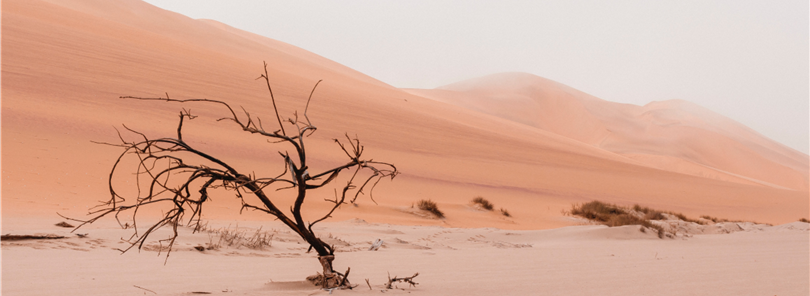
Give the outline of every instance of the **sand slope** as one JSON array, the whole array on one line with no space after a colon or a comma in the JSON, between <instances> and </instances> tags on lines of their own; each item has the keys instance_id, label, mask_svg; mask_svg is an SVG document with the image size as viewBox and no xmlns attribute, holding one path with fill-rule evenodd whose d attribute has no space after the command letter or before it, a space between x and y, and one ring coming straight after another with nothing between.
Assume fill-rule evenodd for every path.
<instances>
[{"instance_id":1,"label":"sand slope","mask_svg":"<svg viewBox=\"0 0 810 296\"><path fill-rule=\"evenodd\" d=\"M195 20L134 0L7 0L2 2L2 234L59 234L66 240L2 241L2 295L182 295L199 294L246 295L327 295L301 281L321 268L300 239L266 215L254 212L237 215L240 204L226 192L213 192L204 214L211 229L261 230L273 234L272 246L262 249L225 246L200 252L193 248L218 242L215 232L194 233L184 226L170 260L157 256L168 229L159 230L141 252L119 253L131 231L120 229L112 217L78 230L85 239L53 225L63 220L56 213L82 218L90 207L109 197L106 177L121 149L93 142L117 142L122 123L151 137L175 137L179 110L188 109L199 118L184 123L184 141L227 162L244 174L275 175L283 169L277 152L289 149L237 131L234 125L216 121L225 111L215 106L119 100L120 95L208 98L228 101L262 118L269 130L275 120L265 85L256 80L266 60L280 112L285 118L302 109L313 85L321 78L308 114L319 129L307 142L312 173L347 161L332 140L347 133L363 140L368 158L395 163L403 173L392 182L382 181L374 195L378 205L363 196L357 206L346 206L314 230L327 242L338 247L335 269L353 268L350 278L359 288L334 294L379 294L388 274L405 277L420 271L417 287L402 286L385 294L457 295L530 294L573 295L808 295L808 227L794 220L808 216L807 155L791 152L741 126L684 102L663 102L642 107L611 104L539 77L509 74L503 87L484 80L437 90L400 90L305 50L208 20ZM661 239L634 226L614 228L586 224L562 213L573 203L597 199L624 205L638 204L687 214L785 224L771 227L748 223L697 227L672 239ZM306 204L308 221L324 213L333 187L314 192ZM434 199L448 218L437 219L411 206L420 199ZM472 207L469 200L480 195L513 214L509 217ZM132 176L124 174L113 179L134 194ZM384 239L384 247L375 253L366 250L374 239ZM289 195L277 194L280 209L290 207ZM492 98L510 101L493 105ZM122 132L128 140L139 136Z\"/></svg>"},{"instance_id":2,"label":"sand slope","mask_svg":"<svg viewBox=\"0 0 810 296\"><path fill-rule=\"evenodd\" d=\"M358 136L365 143L367 157L397 164L403 173L393 182L382 182L374 194L379 206L363 198L359 207L344 208L335 215L336 220L360 217L372 222L522 229L552 228L572 224L560 214L573 203L596 199L628 205L635 203L681 212L691 216L704 215L782 224L807 216L807 163L795 165L807 155L785 152L775 144L740 132L744 127L726 126L718 130L682 124L648 124L652 138L632 131L644 122L659 122L670 107L656 106L595 109L610 104L558 85L542 108L555 108L551 118L517 112L528 109L519 100L505 105L503 113L489 114L397 89L339 64L290 45L205 20L195 20L136 1L11 0L2 3L2 195L4 223L28 214L52 217L55 212L78 216L109 195L105 180L119 149L90 142L118 142L114 128L125 124L152 137L174 137L178 112L185 107L201 117L185 125L184 138L193 145L235 165L240 171L267 175L279 173L277 149L262 139L238 133L231 124L216 122L224 110L197 104L182 105L117 99L120 95L159 96L169 93L174 98L208 98L230 101L271 123L275 121L265 85L254 79L262 73L262 61L266 61L281 115L287 117L302 109L314 83L323 79L315 93L308 115L320 130L309 139L310 158L315 171L346 161L331 139L347 133ZM449 217L442 221L411 214L409 207L421 199L434 199ZM482 217L468 205L474 196L483 196L512 213L512 219L494 214ZM212 218L231 216L238 207L229 195L220 195L207 213ZM690 169L707 174L683 174L659 157L673 157ZM731 151L713 150L722 135ZM316 198L310 202L316 214L327 206ZM697 152L693 155L679 155L684 146ZM332 188L324 189L318 197L332 197ZM662 162L658 169L646 158ZM280 208L287 208L288 201L280 200ZM525 79L510 78L517 85ZM466 96L466 92L443 90Z\"/></svg>"},{"instance_id":3,"label":"sand slope","mask_svg":"<svg viewBox=\"0 0 810 296\"><path fill-rule=\"evenodd\" d=\"M409 90L413 93L534 127L574 139L612 152L631 157L653 167L688 174L747 184L754 182L770 186L803 190L808 190L808 156L771 140L736 122L697 105L681 100L654 102L641 106L608 102L556 82L525 73L502 73L451 84L432 90Z\"/></svg>"}]
</instances>

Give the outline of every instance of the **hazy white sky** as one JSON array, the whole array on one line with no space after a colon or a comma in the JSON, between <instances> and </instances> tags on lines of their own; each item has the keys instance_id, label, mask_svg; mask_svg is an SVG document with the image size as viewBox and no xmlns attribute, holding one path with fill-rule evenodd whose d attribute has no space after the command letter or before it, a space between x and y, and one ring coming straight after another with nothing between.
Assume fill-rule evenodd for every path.
<instances>
[{"instance_id":1,"label":"hazy white sky","mask_svg":"<svg viewBox=\"0 0 810 296\"><path fill-rule=\"evenodd\" d=\"M195 18L213 19L235 27L294 45L328 58L394 86L404 88L432 88L462 80L500 72L527 72L563 83L606 100L641 105L652 101L682 99L694 102L740 122L775 140L807 154L810 131L809 8L807 0L769 1L571 1L277 1L255 0L204 1L196 0L145 0L151 4Z\"/></svg>"}]
</instances>

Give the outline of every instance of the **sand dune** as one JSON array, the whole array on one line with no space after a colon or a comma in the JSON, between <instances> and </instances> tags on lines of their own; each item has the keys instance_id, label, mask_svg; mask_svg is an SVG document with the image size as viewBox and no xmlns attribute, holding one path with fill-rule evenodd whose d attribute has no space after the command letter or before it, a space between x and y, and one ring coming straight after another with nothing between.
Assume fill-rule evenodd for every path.
<instances>
[{"instance_id":1,"label":"sand dune","mask_svg":"<svg viewBox=\"0 0 810 296\"><path fill-rule=\"evenodd\" d=\"M728 181L737 179L730 175L711 171L714 169L759 180L768 184L804 191L808 189L808 156L775 142L734 121L694 104L680 100L656 102L641 106L608 102L553 81L525 73L503 73L455 83L432 90L409 90L412 93L531 126L571 138L621 155L644 154L646 158L633 157L653 167L704 177L709 176ZM709 167L711 169L684 168L682 163L693 163ZM666 159L681 159L677 164L668 165Z\"/></svg>"},{"instance_id":2,"label":"sand dune","mask_svg":"<svg viewBox=\"0 0 810 296\"><path fill-rule=\"evenodd\" d=\"M547 80L521 74L493 86L480 86L515 100L499 114L486 114L474 108L452 104L396 88L294 46L238 30L209 20L195 20L136 1L64 1L5 1L3 5L2 52L3 219L29 214L52 215L56 211L77 215L108 196L105 179L119 149L90 142L118 142L114 127L123 124L154 137L174 136L178 111L186 107L202 117L186 125L187 141L246 170L268 175L281 169L271 165L280 161L263 140L240 134L231 126L215 121L223 110L201 105L160 104L118 99L120 95L159 96L169 93L173 98L208 98L229 101L272 123L272 109L265 86L256 80L266 60L282 117L302 109L314 83L321 79L308 114L320 131L310 138L313 162L322 166L344 161L331 140L347 133L360 136L369 157L394 163L404 172L396 181L378 186L378 207L364 199L366 207L338 212L336 219L359 217L375 222L531 229L570 225L559 215L572 203L597 199L624 204L637 203L696 215L704 215L778 223L790 222L807 215L807 166L806 155L789 151L765 138L751 136L752 131L717 119L670 124L655 123L673 119L655 112L684 114L670 106L632 106L609 103ZM470 199L480 194L513 212L513 219L471 220L466 213ZM400 211L422 198L436 200L449 214L443 221L426 221ZM459 84L435 91L465 97L481 82ZM542 102L551 116L532 116L517 111ZM691 164L680 170L655 157L667 157ZM213 217L233 214L225 204L209 214ZM472 97L486 105L489 92L481 92ZM548 100L532 103L533 95L541 95ZM726 151L715 150L716 146L731 147ZM526 84L523 94L514 89ZM326 206L313 201L316 210ZM256 166L257 160L271 164Z\"/></svg>"},{"instance_id":3,"label":"sand dune","mask_svg":"<svg viewBox=\"0 0 810 296\"><path fill-rule=\"evenodd\" d=\"M155 253L160 247L152 240L143 252L117 253L128 230L115 229L115 219L104 219L85 229L89 238L77 238L54 226L60 214L83 219L89 208L110 197L107 178L120 149L95 142L119 143L117 128L127 140L141 136L125 132L122 124L152 137L176 137L178 113L185 108L200 117L184 123L184 141L227 162L244 174L275 175L284 169L277 152L290 149L238 131L235 125L217 121L227 111L214 105L169 103L119 99L125 96L217 99L242 107L263 119L268 130L277 128L266 86L257 79L265 60L280 113L285 119L302 110L313 86L320 80L307 114L319 131L306 140L312 173L347 161L332 139L355 134L363 142L367 158L394 163L403 172L393 181L379 183L373 201L363 196L357 206L344 206L319 231L323 238L341 248L336 268L353 267L352 280L362 286L358 293L380 293L362 289L366 277L378 289L386 273L403 276L420 271L419 287L390 291L396 294L457 295L535 294L539 291L568 295L617 294L750 294L807 295L807 224L790 223L808 215L808 155L791 150L713 112L679 100L636 106L607 102L553 81L526 74L500 74L429 90L402 90L292 45L238 30L212 20L196 20L134 0L5 0L2 7L2 234L61 233L72 238L55 241L3 242L3 295L153 294L184 295L195 292L288 295L326 294L300 282L320 267L299 240L266 215L250 211L238 216L240 205L229 192L213 192L203 218L220 228L231 224L276 231L272 247L267 250L229 249L200 253L192 248L212 241L206 233L190 234L186 228L168 266ZM631 226L619 228L589 225L563 214L572 204L596 200L628 206L635 203L668 211L786 225L719 234L720 228L664 241ZM334 187L310 194L306 220L324 215ZM439 220L412 207L420 199L435 200L447 217ZM475 208L469 202L478 195L511 212L511 217ZM118 174L113 181L135 194L132 176ZM362 252L377 237L387 241L381 252ZM280 193L278 207L286 210L293 201ZM132 161L121 164L136 171Z\"/></svg>"}]
</instances>

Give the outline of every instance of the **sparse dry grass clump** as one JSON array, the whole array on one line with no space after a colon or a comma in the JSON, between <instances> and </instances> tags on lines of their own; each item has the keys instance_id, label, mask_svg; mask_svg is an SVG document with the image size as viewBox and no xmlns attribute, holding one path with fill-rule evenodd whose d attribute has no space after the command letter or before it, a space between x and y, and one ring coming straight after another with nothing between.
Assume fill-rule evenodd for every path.
<instances>
[{"instance_id":1,"label":"sparse dry grass clump","mask_svg":"<svg viewBox=\"0 0 810 296\"><path fill-rule=\"evenodd\" d=\"M63 221L64 222L61 222L54 225L56 226L68 228L72 228L76 227L68 223Z\"/></svg>"},{"instance_id":2,"label":"sparse dry grass clump","mask_svg":"<svg viewBox=\"0 0 810 296\"><path fill-rule=\"evenodd\" d=\"M683 221L696 223L703 225L707 224L703 221L694 219L690 219L681 213L669 212L660 211L646 207L642 207L637 204L633 206L633 210L645 214L644 219L649 220L665 220L666 218L663 214L665 213L674 216ZM703 216L704 219L707 219L708 216Z\"/></svg>"},{"instance_id":3,"label":"sparse dry grass clump","mask_svg":"<svg viewBox=\"0 0 810 296\"><path fill-rule=\"evenodd\" d=\"M587 219L602 222L607 222L613 216L624 214L627 214L624 210L614 205L608 204L598 201L593 201L584 204L578 205L577 204L573 205L571 210L571 214L583 217Z\"/></svg>"},{"instance_id":4,"label":"sparse dry grass clump","mask_svg":"<svg viewBox=\"0 0 810 296\"><path fill-rule=\"evenodd\" d=\"M642 207L637 204L633 206L633 210L644 214L644 219L651 220L665 220L666 218L663 214L662 212L646 207Z\"/></svg>"},{"instance_id":5,"label":"sparse dry grass clump","mask_svg":"<svg viewBox=\"0 0 810 296\"><path fill-rule=\"evenodd\" d=\"M721 219L714 217L713 217L706 215L702 215L701 218L711 221L714 223L723 222L729 222L729 220L725 219Z\"/></svg>"},{"instance_id":6,"label":"sparse dry grass clump","mask_svg":"<svg viewBox=\"0 0 810 296\"><path fill-rule=\"evenodd\" d=\"M438 208L437 204L429 199L427 200L420 200L417 204L418 208L422 210L427 211L433 214L437 217L440 218L444 218L444 213L438 209Z\"/></svg>"},{"instance_id":7,"label":"sparse dry grass clump","mask_svg":"<svg viewBox=\"0 0 810 296\"><path fill-rule=\"evenodd\" d=\"M706 215L702 215L701 218L707 220L714 222L712 223L732 222L748 222L756 224L762 224L770 226L772 226L772 224L768 223L760 223L755 221L735 220L723 219L710 216ZM706 223L703 223L698 222L696 223L704 224ZM685 220L688 221L692 221L690 220Z\"/></svg>"},{"instance_id":8,"label":"sparse dry grass clump","mask_svg":"<svg viewBox=\"0 0 810 296\"><path fill-rule=\"evenodd\" d=\"M477 205L484 209L488 211L493 211L495 207L492 203L480 196L473 199L472 202L475 205ZM504 208L500 208L500 212L503 216L507 217L511 217L511 214Z\"/></svg>"},{"instance_id":9,"label":"sparse dry grass clump","mask_svg":"<svg viewBox=\"0 0 810 296\"><path fill-rule=\"evenodd\" d=\"M640 225L644 227L656 230L659 238L663 238L665 233L663 228L650 222L649 219L645 219L637 217L631 214L625 209L612 204L609 204L598 201L593 201L579 205L573 205L570 213L587 219L596 221L611 227L627 225Z\"/></svg>"},{"instance_id":10,"label":"sparse dry grass clump","mask_svg":"<svg viewBox=\"0 0 810 296\"><path fill-rule=\"evenodd\" d=\"M598 201L592 201L581 205L577 204L573 205L570 214L583 217L590 220L599 222L608 226L638 225L657 230L659 237L663 238L665 234L663 227L651 222L651 220L658 220L677 219L682 221L705 225L709 220L715 223L722 222L746 222L744 221L731 221L727 219L720 219L705 215L701 216L702 220L695 219L691 219L680 213L665 211L661 211L641 206L637 204L630 208L623 207ZM801 221L810 223L808 220L803 218ZM640 231L645 232L644 227ZM757 224L762 223L751 222Z\"/></svg>"},{"instance_id":11,"label":"sparse dry grass clump","mask_svg":"<svg viewBox=\"0 0 810 296\"><path fill-rule=\"evenodd\" d=\"M703 221L698 220L689 218L682 214L683 213L678 213L666 212L673 215L674 215L679 219L683 221L691 222L696 223L701 225L705 225L706 223Z\"/></svg>"},{"instance_id":12,"label":"sparse dry grass clump","mask_svg":"<svg viewBox=\"0 0 810 296\"><path fill-rule=\"evenodd\" d=\"M231 227L216 229L210 229L207 223L193 225L194 231L207 232L209 236L209 241L204 249L211 250L217 250L223 247L228 247L239 248L244 247L256 250L262 250L271 247L273 238L275 233L264 231L260 228L251 234L244 230L239 230L238 226L232 229Z\"/></svg>"},{"instance_id":13,"label":"sparse dry grass clump","mask_svg":"<svg viewBox=\"0 0 810 296\"><path fill-rule=\"evenodd\" d=\"M798 221L806 223L810 223L810 220L809 220L805 218L802 218Z\"/></svg>"},{"instance_id":14,"label":"sparse dry grass clump","mask_svg":"<svg viewBox=\"0 0 810 296\"><path fill-rule=\"evenodd\" d=\"M480 197L477 197L472 200L473 204L475 204L479 205L483 208L489 211L491 211L494 209L494 205L487 200L482 197L478 196Z\"/></svg>"}]
</instances>

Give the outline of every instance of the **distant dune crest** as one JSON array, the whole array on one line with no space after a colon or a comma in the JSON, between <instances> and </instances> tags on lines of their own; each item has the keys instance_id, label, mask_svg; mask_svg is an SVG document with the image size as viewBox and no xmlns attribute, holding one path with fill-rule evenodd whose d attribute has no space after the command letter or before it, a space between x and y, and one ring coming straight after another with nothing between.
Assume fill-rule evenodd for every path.
<instances>
[{"instance_id":1,"label":"distant dune crest","mask_svg":"<svg viewBox=\"0 0 810 296\"><path fill-rule=\"evenodd\" d=\"M643 106L615 103L602 100L557 82L530 74L513 72L495 74L454 83L431 90L410 90L412 93L534 127L586 143L633 159L651 167L698 176L736 182L802 190L808 190L808 156L767 138L743 125L691 102L680 100L655 101Z\"/></svg>"}]
</instances>

